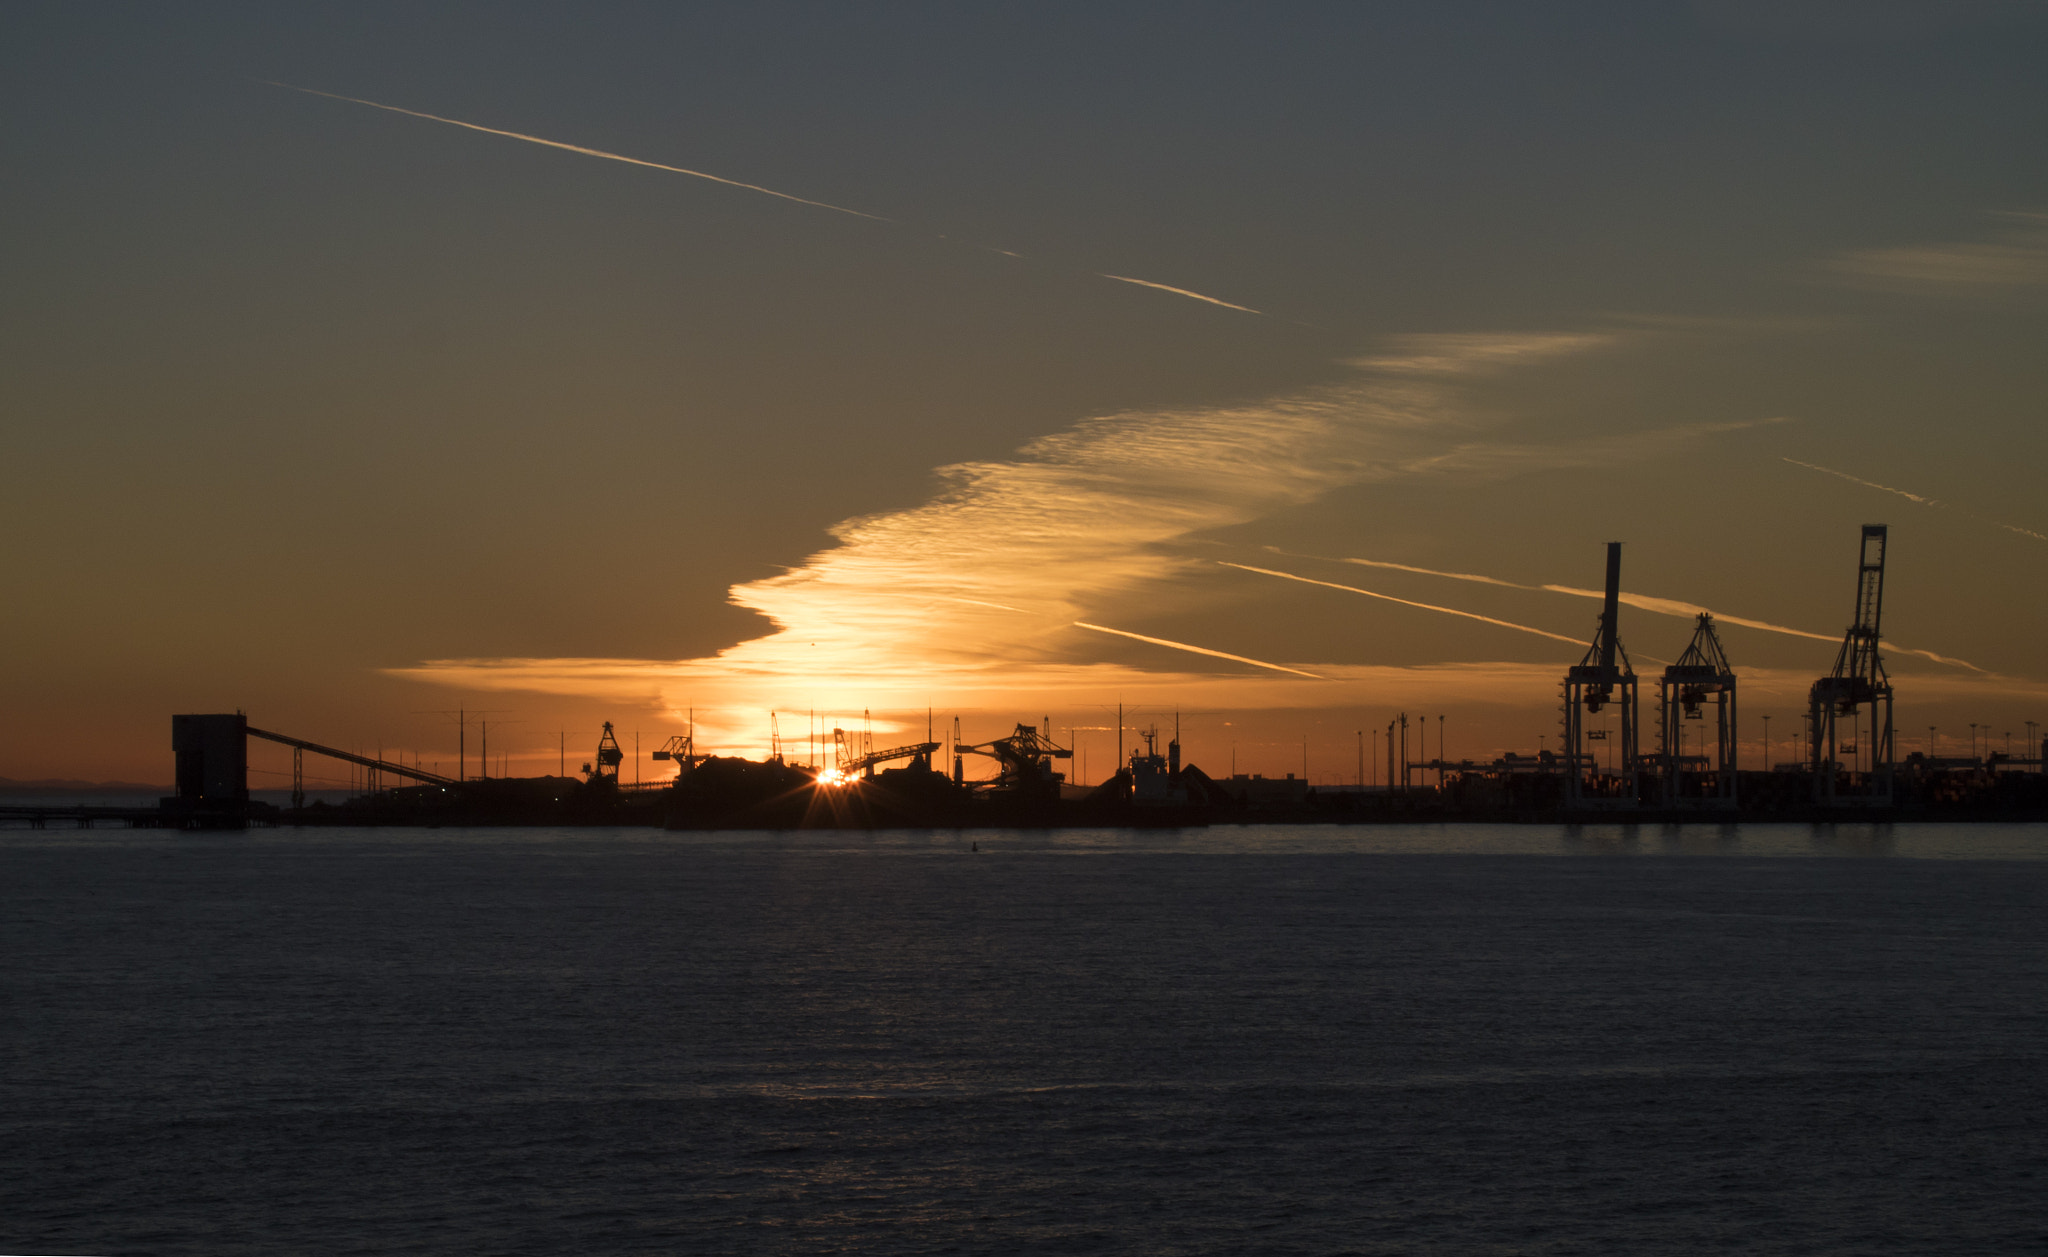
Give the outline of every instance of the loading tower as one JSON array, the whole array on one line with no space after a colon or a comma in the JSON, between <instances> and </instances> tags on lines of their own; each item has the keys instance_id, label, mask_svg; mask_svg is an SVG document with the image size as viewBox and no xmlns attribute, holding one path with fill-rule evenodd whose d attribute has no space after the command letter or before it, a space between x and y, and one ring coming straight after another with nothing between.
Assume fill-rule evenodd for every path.
<instances>
[{"instance_id":1,"label":"loading tower","mask_svg":"<svg viewBox=\"0 0 2048 1257\"><path fill-rule=\"evenodd\" d=\"M1664 669L1659 691L1661 791L1663 805L1672 808L1729 809L1736 808L1736 678L1720 643L1710 614L1700 613L1691 643L1678 660ZM1697 752L1687 752L1686 724L1698 720ZM1714 710L1712 751L1708 754L1705 706L1711 700Z\"/></svg>"},{"instance_id":2,"label":"loading tower","mask_svg":"<svg viewBox=\"0 0 2048 1257\"><path fill-rule=\"evenodd\" d=\"M592 783L600 784L608 782L616 787L620 765L624 762L625 756L615 737L612 723L607 721L603 726L596 750L593 763L587 763L582 767Z\"/></svg>"},{"instance_id":3,"label":"loading tower","mask_svg":"<svg viewBox=\"0 0 2048 1257\"><path fill-rule=\"evenodd\" d=\"M1020 722L1010 736L981 744L955 746L955 781L962 782L961 757L969 753L995 758L999 765L999 776L989 781L966 784L977 792L990 792L1015 796L1057 798L1064 775L1055 769L1054 760L1073 758L1072 748L1059 746L1037 728Z\"/></svg>"},{"instance_id":4,"label":"loading tower","mask_svg":"<svg viewBox=\"0 0 2048 1257\"><path fill-rule=\"evenodd\" d=\"M1880 622L1888 528L1884 525L1863 525L1854 621L1847 631L1831 675L1815 680L1809 694L1810 770L1814 802L1825 807L1889 806L1893 801L1893 691L1880 656ZM1839 724L1847 717L1846 737Z\"/></svg>"},{"instance_id":5,"label":"loading tower","mask_svg":"<svg viewBox=\"0 0 2048 1257\"><path fill-rule=\"evenodd\" d=\"M1596 635L1581 663L1569 669L1563 684L1563 747L1566 760L1566 805L1578 809L1636 808L1639 800L1638 682L1617 633L1621 542L1608 544L1603 608ZM1619 748L1607 727L1587 728L1585 717L1598 714L1611 703L1619 709ZM1609 764L1604 772L1591 744L1596 741L1608 742Z\"/></svg>"}]
</instances>

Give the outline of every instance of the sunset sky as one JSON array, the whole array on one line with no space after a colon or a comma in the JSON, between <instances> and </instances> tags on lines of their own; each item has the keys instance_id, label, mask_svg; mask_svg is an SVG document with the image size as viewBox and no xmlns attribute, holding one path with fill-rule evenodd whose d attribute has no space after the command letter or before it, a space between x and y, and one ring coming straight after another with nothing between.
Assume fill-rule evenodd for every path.
<instances>
[{"instance_id":1,"label":"sunset sky","mask_svg":"<svg viewBox=\"0 0 2048 1257\"><path fill-rule=\"evenodd\" d=\"M760 755L774 710L786 741L871 713L878 738L959 716L971 740L1047 718L1107 775L1119 701L1140 725L1180 717L1192 758L1210 771L1300 772L1351 781L1359 732L1426 711L1454 757L1556 747L1556 681L1593 631L1605 541L1624 542L1623 640L1648 685L1711 608L1741 677L1745 767L1761 766L1765 714L1780 758L1851 614L1859 525L1892 527L1885 621L1903 752L2048 720L2048 6L1837 2L1673 5L11 6L0 12L0 321L8 493L0 777L169 780L171 713L244 709L258 726L454 767L456 710L484 710L515 774L577 767L605 719L650 750L694 715L704 750Z\"/></svg>"}]
</instances>

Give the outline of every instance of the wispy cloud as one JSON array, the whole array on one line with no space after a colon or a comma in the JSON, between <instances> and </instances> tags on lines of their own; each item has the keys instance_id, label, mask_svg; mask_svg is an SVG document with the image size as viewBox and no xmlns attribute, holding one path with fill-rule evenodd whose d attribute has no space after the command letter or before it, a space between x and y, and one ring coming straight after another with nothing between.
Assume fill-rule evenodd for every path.
<instances>
[{"instance_id":1,"label":"wispy cloud","mask_svg":"<svg viewBox=\"0 0 2048 1257\"><path fill-rule=\"evenodd\" d=\"M515 131L488 126L366 99L269 80L259 80L262 84L327 99L349 103L586 156L692 177L745 191L881 223L902 226L900 220L697 170ZM1265 312L1188 289L1129 276L1095 272L1096 277L1158 290L1199 302L1261 316ZM990 245L973 246L1012 258L1022 259L1024 254ZM943 240L952 238L934 231L933 238Z\"/></svg>"},{"instance_id":2,"label":"wispy cloud","mask_svg":"<svg viewBox=\"0 0 2048 1257\"><path fill-rule=\"evenodd\" d=\"M1860 286L1906 291L1979 291L2048 284L2048 213L2009 212L1993 215L2006 226L1987 240L1949 242L1844 252L1826 260L1823 268L1842 282Z\"/></svg>"},{"instance_id":3,"label":"wispy cloud","mask_svg":"<svg viewBox=\"0 0 2048 1257\"><path fill-rule=\"evenodd\" d=\"M1365 359L1341 382L1243 406L1108 414L1031 442L1007 458L940 468L940 490L923 505L847 521L831 530L836 542L785 573L734 587L729 600L767 616L774 630L705 658L673 661L443 660L400 671L405 676L471 687L637 690L677 710L693 705L707 729L766 730L765 710L923 708L929 701L959 708L1097 700L1104 694L1193 705L1284 708L1362 701L1357 677L1392 675L1309 661L1278 663L1105 626L1140 610L1152 616L1202 585L1212 561L1186 554L1190 538L1310 502L1338 488L1418 477L1488 480L1548 469L1612 465L1767 421L1696 425L1545 445L1488 440L1497 418L1471 410L1464 391L1479 376L1613 344L1607 336L1412 337L1397 343L1398 359ZM1103 660L1086 642L1103 633L1258 670L1169 671ZM1506 627L1577 645L1571 637L1495 620Z\"/></svg>"},{"instance_id":4,"label":"wispy cloud","mask_svg":"<svg viewBox=\"0 0 2048 1257\"><path fill-rule=\"evenodd\" d=\"M1132 412L1092 418L1026 445L1009 458L940 468L940 491L924 505L847 521L831 530L837 543L785 573L734 587L729 600L767 616L775 630L704 659L641 664L640 684L676 708L756 707L883 708L894 698L919 707L936 692L951 702L1072 686L1131 693L1162 674L1091 659L1073 625L1114 623L1141 596L1148 613L1158 610L1157 593L1213 567L1175 552L1188 537L1314 500L1338 487L1419 475L1504 476L1542 463L1495 464L1477 454L1484 423L1466 412L1462 387L1477 374L1540 357L1532 338L1515 336L1516 354L1496 354L1483 339L1427 348L1441 357L1470 352L1464 375L1443 369L1427 380L1363 369L1341 382L1257 403L1217 408ZM620 681L620 665L614 662L443 660L403 671L406 675L464 685L576 686ZM1550 342L1553 355L1580 352L1599 341L1569 335Z\"/></svg>"}]
</instances>

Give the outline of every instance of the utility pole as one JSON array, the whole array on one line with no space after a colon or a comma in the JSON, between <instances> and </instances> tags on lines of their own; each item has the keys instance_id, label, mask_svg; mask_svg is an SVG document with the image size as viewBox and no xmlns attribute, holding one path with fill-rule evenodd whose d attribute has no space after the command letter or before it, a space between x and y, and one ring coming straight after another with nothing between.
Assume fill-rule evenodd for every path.
<instances>
[{"instance_id":1,"label":"utility pole","mask_svg":"<svg viewBox=\"0 0 2048 1257\"><path fill-rule=\"evenodd\" d=\"M1765 731L1764 736L1764 772L1769 773L1771 764L1770 758L1771 750L1769 727L1772 717L1767 714L1762 717Z\"/></svg>"}]
</instances>

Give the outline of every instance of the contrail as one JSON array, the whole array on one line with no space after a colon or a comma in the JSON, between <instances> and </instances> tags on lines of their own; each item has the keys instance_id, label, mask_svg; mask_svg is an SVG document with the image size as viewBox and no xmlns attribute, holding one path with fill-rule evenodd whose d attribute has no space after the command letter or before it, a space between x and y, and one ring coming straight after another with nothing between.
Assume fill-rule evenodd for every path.
<instances>
[{"instance_id":1,"label":"contrail","mask_svg":"<svg viewBox=\"0 0 2048 1257\"><path fill-rule=\"evenodd\" d=\"M1938 509L1953 509L1949 503L1864 479L1833 469L1781 456L1781 461L1840 478L1858 485L1901 496L1917 504ZM2003 522L1963 510L1964 515L1974 520L2035 540L2048 542L2048 534Z\"/></svg>"},{"instance_id":2,"label":"contrail","mask_svg":"<svg viewBox=\"0 0 2048 1257\"><path fill-rule=\"evenodd\" d=\"M370 100L269 80L257 80L262 84L323 98L355 104L497 136L514 139L569 152L684 175L804 205L897 226L904 226L899 220L700 171L504 129L500 129ZM1216 306L1267 317L1265 312L1179 287L1121 275L1094 273L1097 277L1159 290ZM1023 254L983 244L984 249L1022 260Z\"/></svg>"},{"instance_id":3,"label":"contrail","mask_svg":"<svg viewBox=\"0 0 2048 1257\"><path fill-rule=\"evenodd\" d=\"M1189 290L1142 279L1106 273L1097 273L1099 277L1167 292L1231 309L1261 315L1265 312L1245 306L1225 301Z\"/></svg>"},{"instance_id":4,"label":"contrail","mask_svg":"<svg viewBox=\"0 0 2048 1257\"><path fill-rule=\"evenodd\" d=\"M1390 562L1351 557L1345 557L1335 561L1355 565L1427 575L1516 589L1534 591L1540 587L1505 580L1482 575L1442 571ZM1277 553L1287 553L1268 546ZM1315 557L1311 556L1289 556L1294 557Z\"/></svg>"},{"instance_id":5,"label":"contrail","mask_svg":"<svg viewBox=\"0 0 2048 1257\"><path fill-rule=\"evenodd\" d=\"M1304 577L1289 573L1218 560L1220 565L1279 578L1351 592L1400 604L1465 618L1577 645L1583 644L1581 640L1532 627L1456 609L1403 599L1356 587Z\"/></svg>"},{"instance_id":6,"label":"contrail","mask_svg":"<svg viewBox=\"0 0 2048 1257\"><path fill-rule=\"evenodd\" d=\"M1926 497L1893 487L1867 480L1833 469L1781 456L1781 461L1840 478L1862 486L1894 494L1928 507L1939 507L1943 505L1939 500Z\"/></svg>"},{"instance_id":7,"label":"contrail","mask_svg":"<svg viewBox=\"0 0 2048 1257\"><path fill-rule=\"evenodd\" d=\"M259 80L264 84L315 96L357 104L418 118L594 157L691 176L793 202L880 222L895 222L889 218L704 172L507 130L499 129L382 103L269 80Z\"/></svg>"},{"instance_id":8,"label":"contrail","mask_svg":"<svg viewBox=\"0 0 2048 1257\"><path fill-rule=\"evenodd\" d=\"M1652 613L1682 618L1692 618L1702 614L1710 614L1717 622L1830 643L1840 642L1840 636L1817 633L1713 611L1706 607L1678 600L1623 593L1619 598L1623 604ZM1884 646L1893 652L1918 656L1939 663L1978 672L1986 671L1970 662L1886 640ZM1556 585L1543 585L1541 590L1595 599L1605 597L1601 591Z\"/></svg>"},{"instance_id":9,"label":"contrail","mask_svg":"<svg viewBox=\"0 0 2048 1257\"><path fill-rule=\"evenodd\" d=\"M1170 648L1247 664L1279 672L1320 680L1324 678L1316 674L1234 654L1083 622L1075 621L1072 626L1102 633L1115 635Z\"/></svg>"},{"instance_id":10,"label":"contrail","mask_svg":"<svg viewBox=\"0 0 2048 1257\"><path fill-rule=\"evenodd\" d=\"M1715 611L1707 607L1678 600L1623 592L1617 598L1622 604L1651 613L1687 619L1710 613L1716 622L1824 642L1839 642L1839 636L1823 634ZM1533 592L1547 592L1592 599L1604 598L1603 591L1553 584L1529 585L1481 575L1451 572L1361 558L1345 557L1328 561L1395 570ZM1935 662L1979 672L1984 670L1967 661L1887 641L1886 646L1894 652L1919 656ZM1280 573L1267 573L1358 592L1395 601L1387 595ZM1471 614L1446 608L1431 608L1461 615ZM1312 559L1318 556L1292 555ZM1265 571L1256 567L1244 570ZM1410 603L1418 607L1430 604ZM1576 642L1580 639L1559 638Z\"/></svg>"},{"instance_id":11,"label":"contrail","mask_svg":"<svg viewBox=\"0 0 2048 1257\"><path fill-rule=\"evenodd\" d=\"M1718 622L1826 642L1840 641L1839 636L1823 634L1717 612L1698 604L1644 595L1621 593L1618 600L1624 605L1653 613L1681 618L1693 618L1701 614L1710 614ZM1605 598L1603 591L1551 584L1535 587L1542 591L1595 599Z\"/></svg>"}]
</instances>

